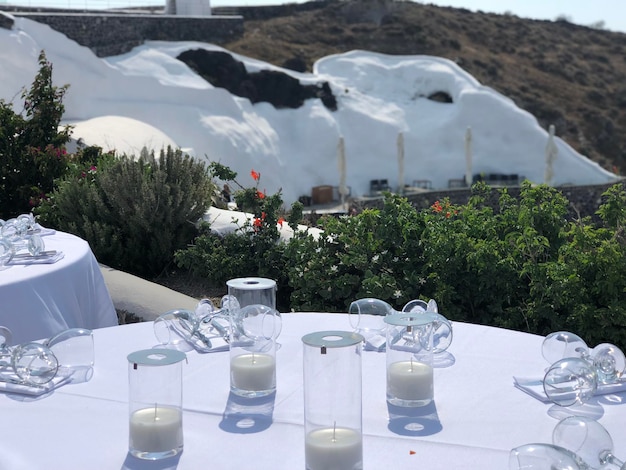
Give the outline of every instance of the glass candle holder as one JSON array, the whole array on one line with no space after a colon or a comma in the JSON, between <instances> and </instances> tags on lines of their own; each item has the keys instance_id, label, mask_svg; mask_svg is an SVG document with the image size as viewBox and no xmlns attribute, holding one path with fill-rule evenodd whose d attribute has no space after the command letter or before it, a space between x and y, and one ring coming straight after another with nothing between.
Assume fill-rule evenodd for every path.
<instances>
[{"instance_id":1,"label":"glass candle holder","mask_svg":"<svg viewBox=\"0 0 626 470\"><path fill-rule=\"evenodd\" d=\"M357 333L341 331L322 331L309 334L302 338L304 349L304 406L305 428L305 470L345 469L350 470L363 470L362 418L362 373L361 356L363 337Z\"/></svg>"},{"instance_id":2,"label":"glass candle holder","mask_svg":"<svg viewBox=\"0 0 626 470\"><path fill-rule=\"evenodd\" d=\"M129 452L136 457L149 460L158 460L176 455L183 450L182 403L182 362L187 358L184 352L168 349L152 349L133 352L128 356L129 366Z\"/></svg>"},{"instance_id":3,"label":"glass candle holder","mask_svg":"<svg viewBox=\"0 0 626 470\"><path fill-rule=\"evenodd\" d=\"M270 279L255 277L250 277L246 278L238 278L227 281L228 295L236 298L239 307L243 307L254 304L267 306L273 309L276 309L276 281Z\"/></svg>"},{"instance_id":4,"label":"glass candle holder","mask_svg":"<svg viewBox=\"0 0 626 470\"><path fill-rule=\"evenodd\" d=\"M280 324L280 317L277 311L265 305L249 305L229 313L230 324L230 338L229 342L230 358L230 389L234 394L245 397L257 397L266 396L276 391L276 345L275 336Z\"/></svg>"},{"instance_id":5,"label":"glass candle holder","mask_svg":"<svg viewBox=\"0 0 626 470\"><path fill-rule=\"evenodd\" d=\"M390 315L384 318L387 324L386 341L386 361L387 401L393 405L407 407L418 407L427 405L434 399L433 360L433 333L435 329L435 316L429 313L413 314L402 313Z\"/></svg>"}]
</instances>

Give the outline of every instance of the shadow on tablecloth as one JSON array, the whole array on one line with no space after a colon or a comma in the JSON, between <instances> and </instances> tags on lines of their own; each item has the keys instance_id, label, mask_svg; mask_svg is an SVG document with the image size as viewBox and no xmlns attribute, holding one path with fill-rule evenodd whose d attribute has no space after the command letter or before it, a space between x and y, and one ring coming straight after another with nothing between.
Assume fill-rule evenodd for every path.
<instances>
[{"instance_id":1,"label":"shadow on tablecloth","mask_svg":"<svg viewBox=\"0 0 626 470\"><path fill-rule=\"evenodd\" d=\"M222 430L232 433L245 434L261 432L269 428L273 421L273 413L276 394L274 393L263 397L249 398L242 397L230 392L222 420L219 425Z\"/></svg>"},{"instance_id":2,"label":"shadow on tablecloth","mask_svg":"<svg viewBox=\"0 0 626 470\"><path fill-rule=\"evenodd\" d=\"M401 407L387 403L389 415L389 420L388 429L395 434L406 436L427 436L435 434L442 430L442 425L438 416L435 401L432 401L430 404L422 407Z\"/></svg>"}]
</instances>

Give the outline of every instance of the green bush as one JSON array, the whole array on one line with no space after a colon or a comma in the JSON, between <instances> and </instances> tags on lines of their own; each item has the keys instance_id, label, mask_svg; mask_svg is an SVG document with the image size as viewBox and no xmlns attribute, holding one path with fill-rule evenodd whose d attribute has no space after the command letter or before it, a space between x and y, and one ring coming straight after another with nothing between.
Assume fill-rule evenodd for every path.
<instances>
[{"instance_id":1,"label":"green bush","mask_svg":"<svg viewBox=\"0 0 626 470\"><path fill-rule=\"evenodd\" d=\"M286 218L281 215L283 202L280 192L272 195L267 195L259 190L260 174L252 170L251 177L255 184L246 188L237 181L237 174L221 164L213 162L209 167L212 176L221 180L234 183L239 189L233 194L240 210L251 214L251 218L238 227L235 232L221 235L212 232L209 224L203 224L200 234L189 248L177 251L175 258L178 265L191 271L196 275L209 279L216 285L224 285L227 280L240 277L263 277L276 280L278 289L276 302L279 308L288 308L290 291L287 281L285 250L286 245L280 241L279 225L288 224L294 231L302 217L302 203L295 202Z\"/></svg>"},{"instance_id":2,"label":"green bush","mask_svg":"<svg viewBox=\"0 0 626 470\"><path fill-rule=\"evenodd\" d=\"M59 126L64 110L62 101L68 86L58 87L52 85L52 65L46 59L43 50L39 57L39 71L29 91L23 91L24 107L22 114L16 114L10 104L0 100L0 217L7 218L30 212L38 200L53 189L55 180L65 174L71 157L66 153L65 144L70 140L70 127L59 130Z\"/></svg>"},{"instance_id":3,"label":"green bush","mask_svg":"<svg viewBox=\"0 0 626 470\"><path fill-rule=\"evenodd\" d=\"M174 252L190 243L197 234L197 223L205 213L215 188L208 174L205 164L168 147L167 151L161 151L159 158L145 152L136 160L126 156L115 158L111 154L99 155L96 165L88 165L82 170L77 167L71 177L59 182L58 187L37 212L43 223L77 235L87 240L99 261L110 266L149 278L159 275L172 261Z\"/></svg>"},{"instance_id":4,"label":"green bush","mask_svg":"<svg viewBox=\"0 0 626 470\"><path fill-rule=\"evenodd\" d=\"M291 290L291 307L297 310L316 311L347 311L350 302L358 298L375 297L395 305L417 298L421 284L421 268L424 263L424 247L420 236L424 228L424 215L413 208L406 199L388 194L382 210L367 210L355 216L338 218L328 217L322 219L323 236L316 239L311 236L294 238L287 246L289 283Z\"/></svg>"},{"instance_id":5,"label":"green bush","mask_svg":"<svg viewBox=\"0 0 626 470\"><path fill-rule=\"evenodd\" d=\"M429 210L417 212L401 197L387 195L382 210L368 210L354 217L327 220L323 222L324 236L316 240L310 237L292 240L287 249L292 310L344 311L352 300L364 297L379 297L399 309L411 298L436 299L442 313L450 319L503 327L544 335L553 331L566 330L581 335L591 346L601 342L611 342L626 348L626 237L623 232L626 221L626 192L618 185L605 192L605 201L598 212L604 222L603 226L594 226L589 219L567 221L567 200L554 188L525 183L517 200L501 189L498 205L494 210L484 203L489 187L476 184L469 204L454 206L447 201L436 202Z\"/></svg>"}]
</instances>

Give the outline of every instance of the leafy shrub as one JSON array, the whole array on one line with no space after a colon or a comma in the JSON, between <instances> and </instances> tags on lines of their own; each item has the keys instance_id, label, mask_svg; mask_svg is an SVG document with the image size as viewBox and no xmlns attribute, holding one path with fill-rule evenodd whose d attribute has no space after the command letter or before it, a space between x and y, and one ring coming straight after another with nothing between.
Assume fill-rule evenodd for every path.
<instances>
[{"instance_id":1,"label":"leafy shrub","mask_svg":"<svg viewBox=\"0 0 626 470\"><path fill-rule=\"evenodd\" d=\"M47 61L43 50L39 57L39 71L33 82L30 90L22 93L24 101L23 115L14 113L11 105L0 99L0 217L7 218L29 212L38 199L53 189L55 179L65 175L70 158L64 147L70 137L69 126L59 132L59 126L64 110L62 101L68 86L58 87L52 85L52 64Z\"/></svg>"},{"instance_id":2,"label":"leafy shrub","mask_svg":"<svg viewBox=\"0 0 626 470\"><path fill-rule=\"evenodd\" d=\"M294 309L317 311L346 311L351 301L358 298L375 297L395 305L415 298L419 295L421 268L423 264L424 247L420 236L424 228L424 217L411 206L406 199L388 194L382 210L368 209L355 216L338 218L326 217L320 222L325 234L316 239L311 236L291 239L287 251L289 263L289 284L293 291L291 295L291 305Z\"/></svg>"},{"instance_id":3,"label":"leafy shrub","mask_svg":"<svg viewBox=\"0 0 626 470\"><path fill-rule=\"evenodd\" d=\"M246 188L237 181L237 173L218 163L211 163L210 167L211 175L222 180L232 182L239 188L234 195L237 205L242 211L252 214L251 218L238 227L236 231L222 236L211 232L210 225L202 224L201 233L188 248L176 252L175 257L178 266L188 269L197 275L211 280L216 285L224 285L227 280L240 277L264 277L277 281L277 307L288 308L289 293L286 268L285 244L280 242L280 233L278 227L287 224L295 231L302 216L302 203L295 202L286 220L281 214L283 201L280 192L269 196L258 189L261 175L252 169L251 176L255 184Z\"/></svg>"},{"instance_id":4,"label":"leafy shrub","mask_svg":"<svg viewBox=\"0 0 626 470\"><path fill-rule=\"evenodd\" d=\"M161 151L159 158L145 152L136 160L126 156L117 159L109 154L99 155L97 163L81 170L77 167L73 175L59 183L58 187L38 211L43 223L75 234L88 241L98 260L113 267L146 277L157 276L172 261L174 252L190 243L198 232L196 225L208 207L214 186L208 174L205 164L168 147L166 151Z\"/></svg>"},{"instance_id":5,"label":"leafy shrub","mask_svg":"<svg viewBox=\"0 0 626 470\"><path fill-rule=\"evenodd\" d=\"M344 311L352 300L364 297L377 297L400 309L411 298L436 299L442 313L452 320L492 325L545 335L553 331L565 330L577 333L592 345L602 342L611 342L626 347L626 238L626 193L618 185L605 193L605 201L598 212L605 224L596 228L589 219L566 221L568 201L554 188L525 183L517 200L501 189L498 207L494 210L485 204L488 187L478 184L473 187L473 195L468 204L455 206L446 201L437 202L428 210L417 212L401 197L387 195L382 210L368 210L354 217L323 221L324 236L316 240L311 237L292 240L287 249L292 310Z\"/></svg>"}]
</instances>

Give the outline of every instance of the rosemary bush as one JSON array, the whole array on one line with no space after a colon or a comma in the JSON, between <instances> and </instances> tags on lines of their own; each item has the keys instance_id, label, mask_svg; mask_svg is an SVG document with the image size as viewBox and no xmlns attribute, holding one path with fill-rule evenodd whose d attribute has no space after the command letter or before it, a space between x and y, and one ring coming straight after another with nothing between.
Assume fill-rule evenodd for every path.
<instances>
[{"instance_id":1,"label":"rosemary bush","mask_svg":"<svg viewBox=\"0 0 626 470\"><path fill-rule=\"evenodd\" d=\"M201 219L209 205L214 186L203 163L168 147L157 159L153 153L143 152L137 160L127 156L116 158L106 154L98 157L97 164L88 166L60 182L57 188L38 211L42 222L77 235L88 241L98 260L115 268L149 278L157 276L172 262L174 252L190 243L197 234L197 222Z\"/></svg>"}]
</instances>

